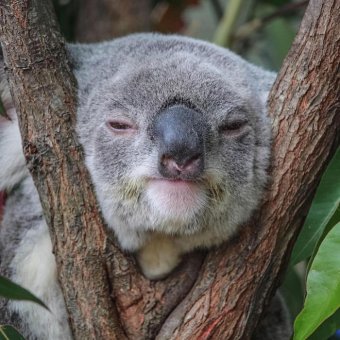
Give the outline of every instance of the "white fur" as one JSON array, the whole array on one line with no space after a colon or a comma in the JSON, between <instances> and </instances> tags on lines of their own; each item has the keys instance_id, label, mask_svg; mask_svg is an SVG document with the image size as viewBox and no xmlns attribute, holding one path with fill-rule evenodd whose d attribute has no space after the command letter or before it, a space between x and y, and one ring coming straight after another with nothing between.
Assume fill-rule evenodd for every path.
<instances>
[{"instance_id":1,"label":"white fur","mask_svg":"<svg viewBox=\"0 0 340 340\"><path fill-rule=\"evenodd\" d=\"M174 241L170 236L166 236L158 234L158 235L153 236L151 240L138 252L138 261L145 276L152 280L160 279L164 277L179 264L181 257L182 253L182 249L178 247Z\"/></svg>"},{"instance_id":2,"label":"white fur","mask_svg":"<svg viewBox=\"0 0 340 340\"><path fill-rule=\"evenodd\" d=\"M165 225L169 225L168 233L176 233L175 225L181 226L189 223L198 211L204 208L207 203L207 197L206 188L201 185L192 185L184 183L180 185L175 185L161 178L156 168L157 162L157 151L155 148L150 155L147 155L140 165L134 167L128 176L131 181L136 181L143 184L142 189L152 212L153 221L148 227L149 230L154 230L153 225L157 225L161 223Z\"/></svg>"},{"instance_id":3,"label":"white fur","mask_svg":"<svg viewBox=\"0 0 340 340\"><path fill-rule=\"evenodd\" d=\"M49 233L45 222L41 222L37 227L29 230L21 241L16 251L16 254L11 264L12 269L14 272L11 278L12 280L32 292L43 301L49 308L51 312L32 302L24 301L10 301L9 308L13 311L17 312L22 320L24 320L31 333L41 339L48 339L65 340L72 339L65 311L65 306L63 297L59 286L57 282L57 275L55 259L52 250L52 246Z\"/></svg>"},{"instance_id":4,"label":"white fur","mask_svg":"<svg viewBox=\"0 0 340 340\"><path fill-rule=\"evenodd\" d=\"M11 189L27 175L28 171L25 165L25 159L23 154L22 147L21 137L18 124L16 117L11 121L0 122L0 190Z\"/></svg>"},{"instance_id":5,"label":"white fur","mask_svg":"<svg viewBox=\"0 0 340 340\"><path fill-rule=\"evenodd\" d=\"M207 196L203 187L197 184L193 184L185 183L175 184L165 180L150 180L146 186L146 195L153 210L155 215L158 215L166 221L169 219L181 221L182 224L194 218L196 212L204 208L207 202Z\"/></svg>"}]
</instances>

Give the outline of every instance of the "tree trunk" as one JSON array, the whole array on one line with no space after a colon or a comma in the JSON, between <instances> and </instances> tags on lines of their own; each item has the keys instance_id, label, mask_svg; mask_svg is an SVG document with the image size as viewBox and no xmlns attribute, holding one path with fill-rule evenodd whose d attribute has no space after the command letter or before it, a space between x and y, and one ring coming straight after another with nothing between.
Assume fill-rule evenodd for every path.
<instances>
[{"instance_id":1,"label":"tree trunk","mask_svg":"<svg viewBox=\"0 0 340 340\"><path fill-rule=\"evenodd\" d=\"M58 28L50 1L29 0L15 1L0 1L0 19L1 39L5 63L8 69L11 92L17 110L24 147L24 152L36 186L39 192L47 223L49 227L59 272L59 279L62 287L74 334L76 339L115 339L114 333L118 339L123 339L114 302L110 297L110 285L108 278L105 254L106 235L101 217L98 211L89 176L84 165L82 152L74 133L76 100L75 81L67 60L64 44ZM119 253L118 248L112 248Z\"/></svg>"},{"instance_id":2,"label":"tree trunk","mask_svg":"<svg viewBox=\"0 0 340 340\"><path fill-rule=\"evenodd\" d=\"M295 41L273 88L269 104L273 125L272 183L262 208L249 225L243 228L236 239L224 246L212 251L204 259L202 254L190 255L178 271L163 281L151 282L139 274L132 258L123 255L106 234L97 210L79 147L72 131L75 119L74 80L67 64L65 52L48 2L11 0L0 4L1 36L13 95L19 115L26 157L40 195L51 233L58 264L60 281L63 289L73 331L76 339L116 338L145 339L156 337L160 339L249 339L263 309L279 283L299 229L303 221L322 172L339 142L340 123L339 110L339 44L340 0L311 0ZM119 311L119 323L115 308Z\"/></svg>"},{"instance_id":3,"label":"tree trunk","mask_svg":"<svg viewBox=\"0 0 340 340\"><path fill-rule=\"evenodd\" d=\"M77 17L77 21L75 31L76 40L80 42L95 42L103 40L106 40L132 33L150 30L151 0L99 0L81 0L79 4L79 9Z\"/></svg>"}]
</instances>

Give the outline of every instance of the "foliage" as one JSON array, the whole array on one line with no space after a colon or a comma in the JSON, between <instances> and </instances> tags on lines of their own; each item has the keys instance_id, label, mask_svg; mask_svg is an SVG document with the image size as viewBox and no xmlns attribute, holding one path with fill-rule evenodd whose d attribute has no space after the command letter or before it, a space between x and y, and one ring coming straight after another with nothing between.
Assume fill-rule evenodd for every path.
<instances>
[{"instance_id":1,"label":"foliage","mask_svg":"<svg viewBox=\"0 0 340 340\"><path fill-rule=\"evenodd\" d=\"M4 297L8 299L17 300L21 300L30 301L36 303L45 308L49 310L47 306L43 302L28 291L20 286L16 284L4 277L0 276L0 296ZM20 333L13 327L9 325L0 325L0 340L22 340L24 339Z\"/></svg>"},{"instance_id":2,"label":"foliage","mask_svg":"<svg viewBox=\"0 0 340 340\"><path fill-rule=\"evenodd\" d=\"M275 0L262 0L255 2L251 0L228 0L224 16L219 23L213 39L214 42L231 49L244 56L250 61L264 66L271 69L278 70L291 45L297 30L302 14L307 2L303 0L299 1Z\"/></svg>"},{"instance_id":3,"label":"foliage","mask_svg":"<svg viewBox=\"0 0 340 340\"><path fill-rule=\"evenodd\" d=\"M311 257L315 248L317 248L318 240L322 239L324 234L340 220L340 183L339 179L340 169L340 150L338 150L325 172L318 188L309 212L292 253L291 260L291 264L293 265Z\"/></svg>"},{"instance_id":4,"label":"foliage","mask_svg":"<svg viewBox=\"0 0 340 340\"><path fill-rule=\"evenodd\" d=\"M5 114L5 110L1 101L0 99L0 116L3 116Z\"/></svg>"},{"instance_id":5,"label":"foliage","mask_svg":"<svg viewBox=\"0 0 340 340\"><path fill-rule=\"evenodd\" d=\"M25 300L37 303L38 304L47 309L49 308L39 299L27 290L16 284L4 277L0 276L0 296L10 299L21 300Z\"/></svg>"},{"instance_id":6,"label":"foliage","mask_svg":"<svg viewBox=\"0 0 340 340\"><path fill-rule=\"evenodd\" d=\"M307 293L302 310L295 320L294 340L309 339L321 340L329 338L340 326L340 202L340 151L338 150L325 172L323 176L299 237L293 250L290 267L284 287L286 292L288 286L291 294L295 295L296 299L286 294L286 299L293 314L296 315L296 301L301 300L301 292L297 291L289 280L295 271L293 265L301 261L308 261L307 269L309 268L306 283L306 289Z\"/></svg>"},{"instance_id":7,"label":"foliage","mask_svg":"<svg viewBox=\"0 0 340 340\"><path fill-rule=\"evenodd\" d=\"M9 325L0 326L0 340L24 340L24 337L13 327Z\"/></svg>"},{"instance_id":8,"label":"foliage","mask_svg":"<svg viewBox=\"0 0 340 340\"><path fill-rule=\"evenodd\" d=\"M326 339L335 332L336 326L340 326L340 317L339 319L340 306L340 222L333 227L321 243L319 248L311 265L307 278L307 295L305 300L304 307L301 312L296 318L294 327L295 331L294 340L302 340L308 338L321 324L327 320L323 326L322 333L318 335L318 339ZM330 317L338 311L335 319Z\"/></svg>"},{"instance_id":9,"label":"foliage","mask_svg":"<svg viewBox=\"0 0 340 340\"><path fill-rule=\"evenodd\" d=\"M251 0L150 0L150 26L152 30L167 33L179 33L209 40L230 48L254 63L259 64L271 69L278 70L291 45L308 0L259 0L255 2ZM77 11L82 2L75 0L53 0L62 31L67 40L73 41L78 39L74 35L74 29L77 19Z\"/></svg>"}]
</instances>

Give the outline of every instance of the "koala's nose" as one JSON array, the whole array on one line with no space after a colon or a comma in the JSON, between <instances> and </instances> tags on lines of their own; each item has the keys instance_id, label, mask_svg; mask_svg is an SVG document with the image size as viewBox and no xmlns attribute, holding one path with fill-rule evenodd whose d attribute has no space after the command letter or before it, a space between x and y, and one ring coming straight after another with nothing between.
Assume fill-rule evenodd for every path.
<instances>
[{"instance_id":1,"label":"koala's nose","mask_svg":"<svg viewBox=\"0 0 340 340\"><path fill-rule=\"evenodd\" d=\"M203 169L203 157L201 154L197 155L190 159L182 160L176 160L172 157L164 153L161 157L159 170L163 176L173 178L181 177L186 178L194 178L200 175Z\"/></svg>"},{"instance_id":2,"label":"koala's nose","mask_svg":"<svg viewBox=\"0 0 340 340\"><path fill-rule=\"evenodd\" d=\"M204 169L204 161L205 141L207 128L201 114L183 105L176 105L168 108L161 112L155 119L153 127L153 134L157 141L159 146L159 157L158 168L161 175L167 178L178 179L197 179L202 173Z\"/></svg>"}]
</instances>

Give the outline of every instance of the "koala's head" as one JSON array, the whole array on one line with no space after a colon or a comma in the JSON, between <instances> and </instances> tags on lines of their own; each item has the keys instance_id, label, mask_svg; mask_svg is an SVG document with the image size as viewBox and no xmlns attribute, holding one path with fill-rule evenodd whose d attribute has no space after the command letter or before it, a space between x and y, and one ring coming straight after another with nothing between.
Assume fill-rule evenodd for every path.
<instances>
[{"instance_id":1,"label":"koala's head","mask_svg":"<svg viewBox=\"0 0 340 340\"><path fill-rule=\"evenodd\" d=\"M226 239L238 225L248 219L260 201L266 180L270 143L270 128L266 116L265 101L275 75L256 68L230 52L206 43L186 38L145 34L119 39L113 42L93 45L71 47L79 89L78 131L86 156L86 162L92 177L103 214L109 226L140 232L155 231L176 235L191 234L210 227L225 229ZM135 247L121 242L126 249Z\"/></svg>"}]
</instances>

